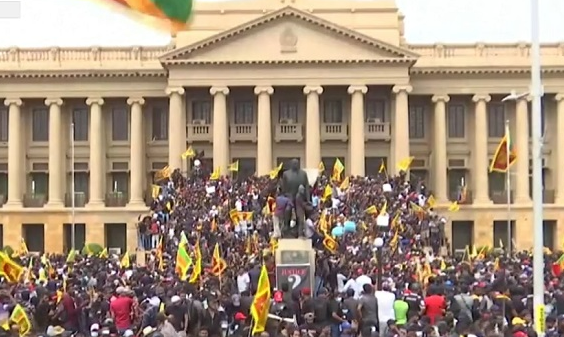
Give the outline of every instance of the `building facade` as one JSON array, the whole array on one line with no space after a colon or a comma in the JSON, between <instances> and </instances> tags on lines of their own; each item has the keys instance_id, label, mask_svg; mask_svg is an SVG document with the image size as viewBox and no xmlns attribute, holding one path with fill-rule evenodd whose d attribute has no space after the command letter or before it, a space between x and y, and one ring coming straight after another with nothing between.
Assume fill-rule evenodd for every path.
<instances>
[{"instance_id":1,"label":"building facade","mask_svg":"<svg viewBox=\"0 0 564 337\"><path fill-rule=\"evenodd\" d=\"M411 176L427 181L444 212L463 184L468 187L468 198L459 212L449 214L448 234L455 249L469 244L497 246L500 240L507 244L508 223L519 249L532 247L532 205L530 187L530 102L525 98L516 102L500 102L511 91L527 91L530 80L530 47L527 43L455 45L451 44L413 45L404 40L404 18L393 1L247 0L196 4L195 17L188 30L177 34L168 46L159 47L8 49L0 51L0 143L0 237L4 245L17 246L23 236L32 251L61 251L70 247L71 223L76 223L75 237L78 247L85 241L133 251L137 245L136 223L139 216L147 213L153 173L168 165L188 171L190 164L180 156L189 145L204 153L204 166L226 168L231 161L240 160L240 175L265 174L278 164L296 156L304 167L317 167L321 160L329 168L337 156L345 162L347 175L375 174L383 160L391 173L400 159L414 155ZM542 117L545 128L543 157L546 247L561 247L564 242L564 171L556 169L564 166L564 43L542 46L544 96ZM488 174L488 166L508 120L519 157L511 172L511 192L506 192L505 174Z\"/></svg>"}]
</instances>

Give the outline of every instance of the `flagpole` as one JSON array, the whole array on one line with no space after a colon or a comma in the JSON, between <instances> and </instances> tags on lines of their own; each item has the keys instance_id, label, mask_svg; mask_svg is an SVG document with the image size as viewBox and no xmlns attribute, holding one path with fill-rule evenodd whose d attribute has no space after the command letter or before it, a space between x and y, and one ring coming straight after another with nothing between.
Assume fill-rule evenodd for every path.
<instances>
[{"instance_id":1,"label":"flagpole","mask_svg":"<svg viewBox=\"0 0 564 337\"><path fill-rule=\"evenodd\" d=\"M507 224L507 253L509 256L512 252L513 247L512 242L512 229L511 222L512 224L511 193L511 172L509 164L510 164L510 145L511 139L509 131L509 120L506 120L505 125L505 131L506 163L507 167L506 172L506 186Z\"/></svg>"},{"instance_id":2,"label":"flagpole","mask_svg":"<svg viewBox=\"0 0 564 337\"><path fill-rule=\"evenodd\" d=\"M75 163L75 146L74 141L75 143L74 128L74 123L71 122L70 128L71 146L71 248L73 251L76 249L75 244L76 246L75 237L75 202L76 204L75 195L75 171L74 167Z\"/></svg>"}]
</instances>

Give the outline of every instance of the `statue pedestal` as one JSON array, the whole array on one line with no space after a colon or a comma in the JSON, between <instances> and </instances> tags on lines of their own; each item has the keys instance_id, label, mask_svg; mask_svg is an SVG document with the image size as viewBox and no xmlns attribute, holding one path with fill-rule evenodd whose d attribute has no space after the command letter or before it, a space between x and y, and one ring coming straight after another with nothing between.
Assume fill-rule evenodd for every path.
<instances>
[{"instance_id":1,"label":"statue pedestal","mask_svg":"<svg viewBox=\"0 0 564 337\"><path fill-rule=\"evenodd\" d=\"M275 255L276 263L276 285L279 290L283 283L288 283L291 289L297 289L310 288L314 293L315 277L315 251L313 250L311 240L298 238L299 239L280 239L278 243L278 248Z\"/></svg>"}]
</instances>

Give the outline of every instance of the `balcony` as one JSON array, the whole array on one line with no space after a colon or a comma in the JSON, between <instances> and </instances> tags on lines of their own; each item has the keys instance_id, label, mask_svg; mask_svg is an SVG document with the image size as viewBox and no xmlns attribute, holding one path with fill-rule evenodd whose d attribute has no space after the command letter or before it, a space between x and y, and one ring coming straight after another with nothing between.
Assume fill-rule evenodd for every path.
<instances>
[{"instance_id":1,"label":"balcony","mask_svg":"<svg viewBox=\"0 0 564 337\"><path fill-rule=\"evenodd\" d=\"M459 202L459 205L468 205L473 203L473 198L472 191L468 190L466 192L466 198L464 202ZM459 192L457 191L450 191L449 194L449 199L452 203L453 202L458 200Z\"/></svg>"},{"instance_id":2,"label":"balcony","mask_svg":"<svg viewBox=\"0 0 564 337\"><path fill-rule=\"evenodd\" d=\"M334 140L346 142L348 139L348 125L345 123L323 123L321 131L321 141L329 141Z\"/></svg>"},{"instance_id":3,"label":"balcony","mask_svg":"<svg viewBox=\"0 0 564 337\"><path fill-rule=\"evenodd\" d=\"M388 141L391 139L390 134L390 123L376 122L366 122L365 125L365 140L381 140Z\"/></svg>"},{"instance_id":4,"label":"balcony","mask_svg":"<svg viewBox=\"0 0 564 337\"><path fill-rule=\"evenodd\" d=\"M257 142L257 128L256 124L237 124L230 126L230 142L246 141Z\"/></svg>"},{"instance_id":5,"label":"balcony","mask_svg":"<svg viewBox=\"0 0 564 337\"><path fill-rule=\"evenodd\" d=\"M85 207L86 203L87 205L88 199L86 193L82 192L75 192L74 195L75 200L74 201L74 207L79 208ZM65 207L72 207L73 205L72 198L72 194L70 193L66 193L65 196Z\"/></svg>"},{"instance_id":6,"label":"balcony","mask_svg":"<svg viewBox=\"0 0 564 337\"><path fill-rule=\"evenodd\" d=\"M507 191L491 191L490 194L490 198L494 204L507 204ZM512 190L510 193L510 204L514 203L514 194Z\"/></svg>"},{"instance_id":7,"label":"balcony","mask_svg":"<svg viewBox=\"0 0 564 337\"><path fill-rule=\"evenodd\" d=\"M35 208L42 208L47 202L47 196L44 194L35 193L31 193L29 194L25 194L24 197L24 207Z\"/></svg>"},{"instance_id":8,"label":"balcony","mask_svg":"<svg viewBox=\"0 0 564 337\"><path fill-rule=\"evenodd\" d=\"M303 125L300 123L288 123L284 124L277 124L275 131L275 142L288 141L292 141L301 142L303 139Z\"/></svg>"},{"instance_id":9,"label":"balcony","mask_svg":"<svg viewBox=\"0 0 564 337\"><path fill-rule=\"evenodd\" d=\"M124 207L127 205L128 201L128 197L127 193L119 192L112 192L106 194L106 207Z\"/></svg>"},{"instance_id":10,"label":"balcony","mask_svg":"<svg viewBox=\"0 0 564 337\"><path fill-rule=\"evenodd\" d=\"M213 126L210 124L187 124L187 137L189 142L194 142L198 141L207 142L212 142L213 136Z\"/></svg>"}]
</instances>

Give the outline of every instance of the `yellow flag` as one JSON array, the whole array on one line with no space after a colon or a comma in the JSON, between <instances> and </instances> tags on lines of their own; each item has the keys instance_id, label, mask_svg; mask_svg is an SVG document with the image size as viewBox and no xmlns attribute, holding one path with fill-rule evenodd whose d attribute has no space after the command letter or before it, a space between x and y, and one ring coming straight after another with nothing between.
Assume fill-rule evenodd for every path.
<instances>
[{"instance_id":1,"label":"yellow flag","mask_svg":"<svg viewBox=\"0 0 564 337\"><path fill-rule=\"evenodd\" d=\"M381 210L380 211L379 215L382 216L386 214L387 214L387 200L386 200Z\"/></svg>"},{"instance_id":2,"label":"yellow flag","mask_svg":"<svg viewBox=\"0 0 564 337\"><path fill-rule=\"evenodd\" d=\"M186 150L186 151L181 154L182 159L192 158L195 157L195 152L192 147L193 146L189 146Z\"/></svg>"},{"instance_id":3,"label":"yellow flag","mask_svg":"<svg viewBox=\"0 0 564 337\"><path fill-rule=\"evenodd\" d=\"M321 161L318 166L318 170L321 172L325 171L325 167L323 162Z\"/></svg>"},{"instance_id":4,"label":"yellow flag","mask_svg":"<svg viewBox=\"0 0 564 337\"><path fill-rule=\"evenodd\" d=\"M220 177L220 168L218 167L211 173L210 178L210 180L218 180Z\"/></svg>"},{"instance_id":5,"label":"yellow flag","mask_svg":"<svg viewBox=\"0 0 564 337\"><path fill-rule=\"evenodd\" d=\"M448 211L453 212L458 212L460 210L460 206L459 206L457 201L455 201L451 203L448 209Z\"/></svg>"},{"instance_id":6,"label":"yellow flag","mask_svg":"<svg viewBox=\"0 0 564 337\"><path fill-rule=\"evenodd\" d=\"M160 186L156 185L152 185L152 198L154 199L158 197L159 195L160 190Z\"/></svg>"},{"instance_id":7,"label":"yellow flag","mask_svg":"<svg viewBox=\"0 0 564 337\"><path fill-rule=\"evenodd\" d=\"M130 258L128 253L126 252L123 256L120 262L121 267L124 268L129 268L130 266Z\"/></svg>"},{"instance_id":8,"label":"yellow flag","mask_svg":"<svg viewBox=\"0 0 564 337\"><path fill-rule=\"evenodd\" d=\"M344 164L341 162L339 158L336 158L333 168L332 175L332 179L337 181L341 181L340 180L341 175L345 168Z\"/></svg>"},{"instance_id":9,"label":"yellow flag","mask_svg":"<svg viewBox=\"0 0 564 337\"><path fill-rule=\"evenodd\" d=\"M377 213L377 209L375 205L373 205L369 207L365 210L365 213L370 214L375 214Z\"/></svg>"},{"instance_id":10,"label":"yellow flag","mask_svg":"<svg viewBox=\"0 0 564 337\"><path fill-rule=\"evenodd\" d=\"M401 161L397 163L397 166L400 171L408 171L411 165L414 158L415 157L411 156L401 160Z\"/></svg>"},{"instance_id":11,"label":"yellow flag","mask_svg":"<svg viewBox=\"0 0 564 337\"><path fill-rule=\"evenodd\" d=\"M436 200L433 195L430 195L428 199L427 198L427 203L430 208L434 208L436 205Z\"/></svg>"},{"instance_id":12,"label":"yellow flag","mask_svg":"<svg viewBox=\"0 0 564 337\"><path fill-rule=\"evenodd\" d=\"M228 165L228 171L234 172L238 172L239 170L239 162L238 160Z\"/></svg>"},{"instance_id":13,"label":"yellow flag","mask_svg":"<svg viewBox=\"0 0 564 337\"><path fill-rule=\"evenodd\" d=\"M351 178L347 177L341 182L340 187L340 189L343 191L347 190L350 186L350 179Z\"/></svg>"},{"instance_id":14,"label":"yellow flag","mask_svg":"<svg viewBox=\"0 0 564 337\"><path fill-rule=\"evenodd\" d=\"M279 166L270 171L269 175L270 177L270 179L276 179L274 178L278 177L279 172L281 171L283 167L283 163L280 163Z\"/></svg>"},{"instance_id":15,"label":"yellow flag","mask_svg":"<svg viewBox=\"0 0 564 337\"><path fill-rule=\"evenodd\" d=\"M384 161L382 158L381 164L379 168L378 173L386 173L386 168L384 162Z\"/></svg>"},{"instance_id":16,"label":"yellow flag","mask_svg":"<svg viewBox=\"0 0 564 337\"><path fill-rule=\"evenodd\" d=\"M333 190L331 185L327 185L324 190L323 196L322 197L322 201L326 201L329 198L331 198Z\"/></svg>"}]
</instances>

